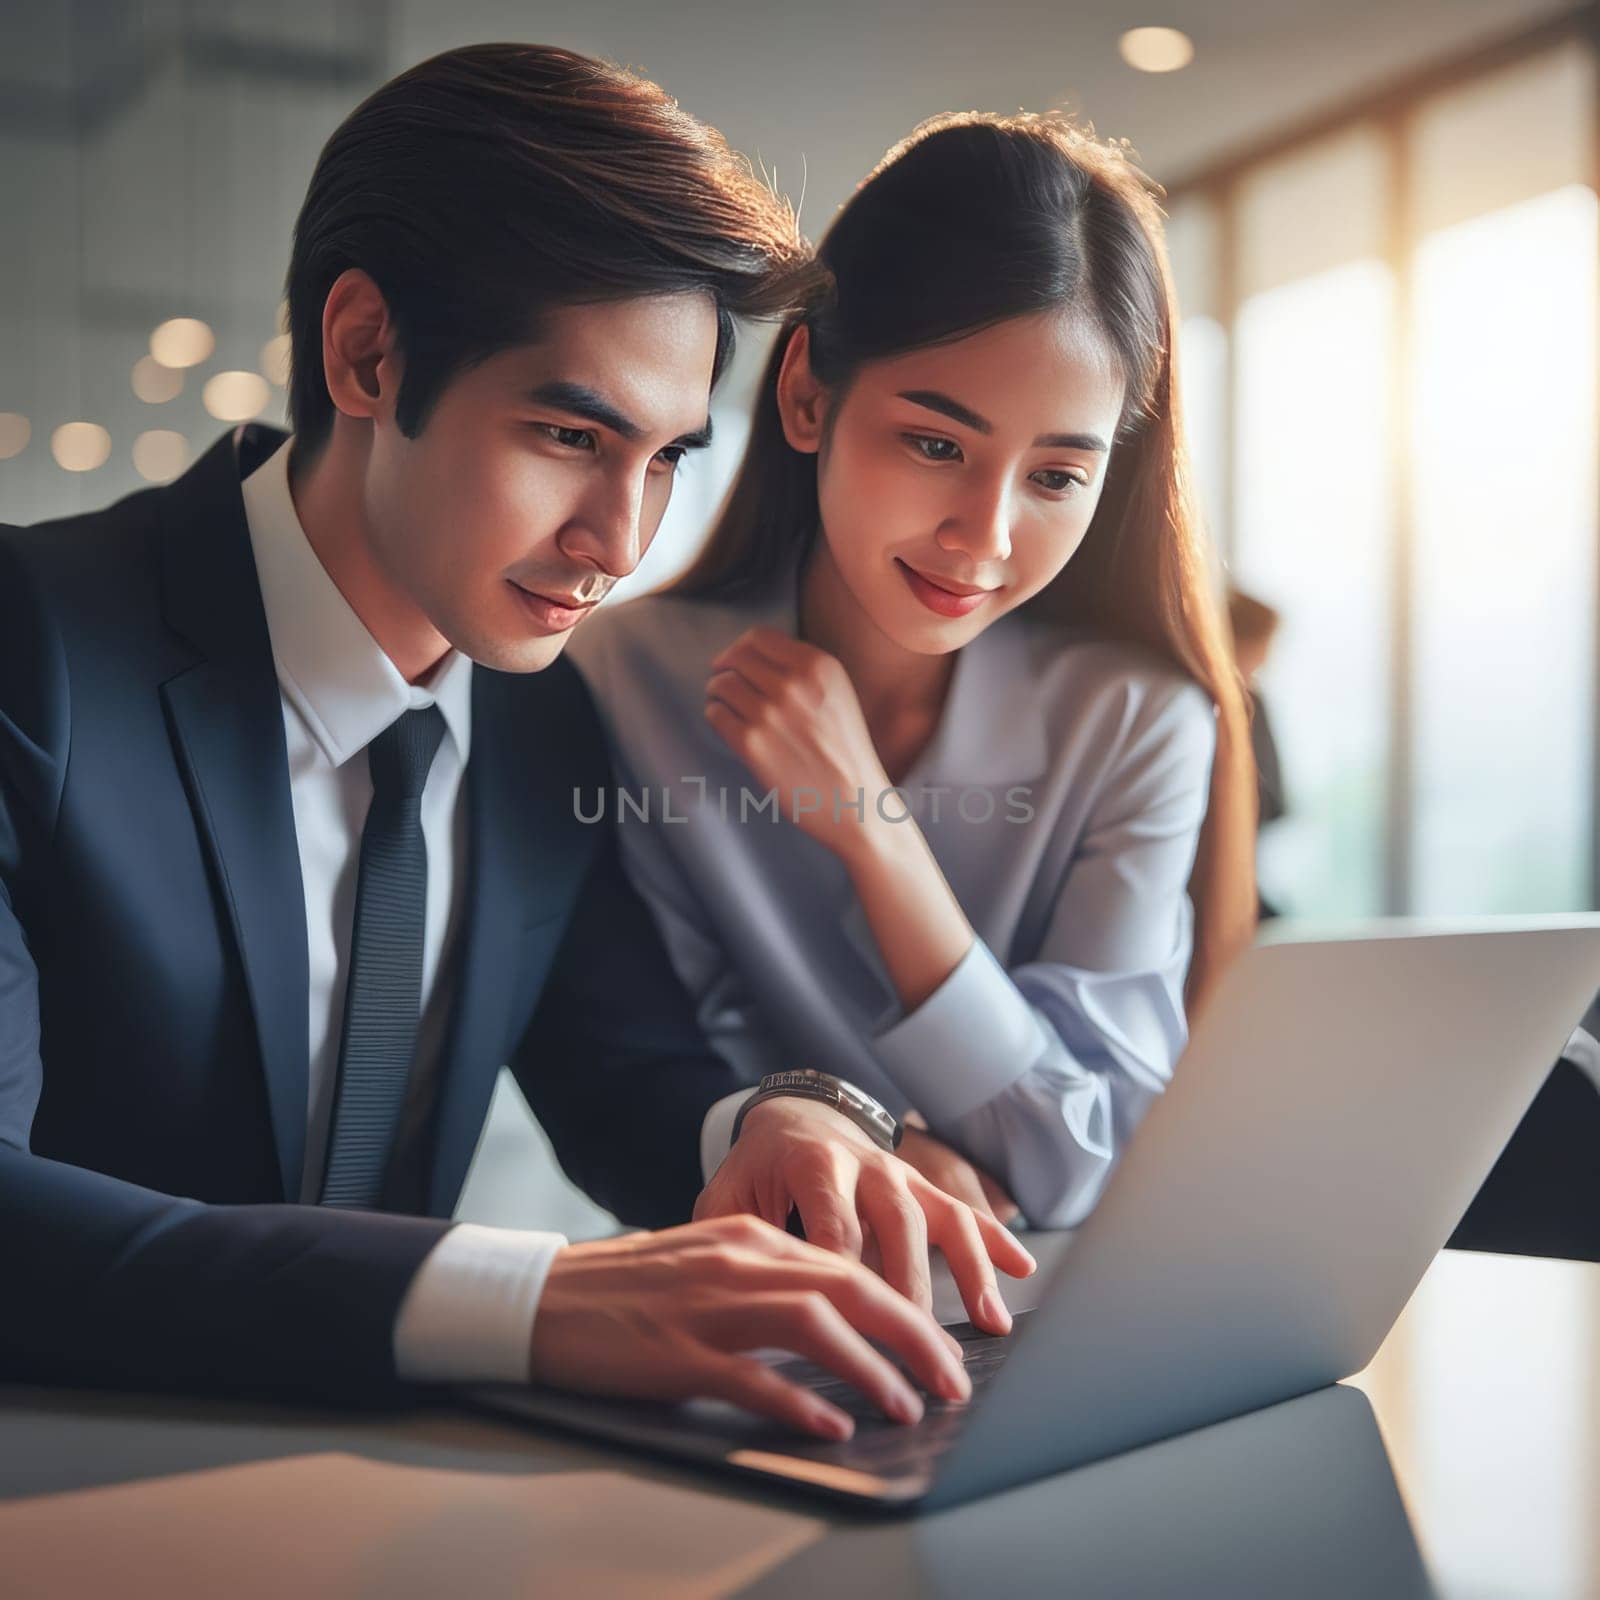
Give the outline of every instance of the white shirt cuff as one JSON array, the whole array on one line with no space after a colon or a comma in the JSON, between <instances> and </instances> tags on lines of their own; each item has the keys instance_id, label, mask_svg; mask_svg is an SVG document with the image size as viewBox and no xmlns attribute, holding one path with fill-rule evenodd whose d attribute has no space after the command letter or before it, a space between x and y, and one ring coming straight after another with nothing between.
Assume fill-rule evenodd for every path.
<instances>
[{"instance_id":1,"label":"white shirt cuff","mask_svg":"<svg viewBox=\"0 0 1600 1600\"><path fill-rule=\"evenodd\" d=\"M459 1224L447 1232L418 1268L402 1303L393 1333L397 1376L410 1382L528 1381L532 1330L540 1296L553 1259L569 1242L562 1234Z\"/></svg>"},{"instance_id":2,"label":"white shirt cuff","mask_svg":"<svg viewBox=\"0 0 1600 1600\"><path fill-rule=\"evenodd\" d=\"M714 1103L708 1111L703 1121L700 1144L700 1152L703 1181L708 1183L731 1149L733 1124L740 1108L757 1090L750 1088L733 1093Z\"/></svg>"},{"instance_id":3,"label":"white shirt cuff","mask_svg":"<svg viewBox=\"0 0 1600 1600\"><path fill-rule=\"evenodd\" d=\"M985 943L978 938L940 987L917 1008L873 1039L873 1051L894 1083L935 1129L952 1123L995 1097L1028 1071L1049 1050L1049 1039L1040 1020Z\"/></svg>"}]
</instances>

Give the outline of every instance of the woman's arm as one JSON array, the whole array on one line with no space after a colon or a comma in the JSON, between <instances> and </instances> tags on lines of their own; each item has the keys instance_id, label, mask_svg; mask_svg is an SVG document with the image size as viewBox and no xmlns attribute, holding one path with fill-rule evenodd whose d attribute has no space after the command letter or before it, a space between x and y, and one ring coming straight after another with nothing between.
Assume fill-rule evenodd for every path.
<instances>
[{"instance_id":1,"label":"woman's arm","mask_svg":"<svg viewBox=\"0 0 1600 1600\"><path fill-rule=\"evenodd\" d=\"M1216 732L1209 700L1194 686L1148 697L1124 733L1090 822L1063 882L1037 957L1009 971L976 937L914 821L885 822L870 798L888 785L842 667L822 653L786 640L788 659L741 657L711 683L708 718L760 780L778 788L789 816L802 789L822 792L824 803L798 821L844 861L903 1009L902 1018L871 1042L879 1061L938 1136L1002 1182L1035 1226L1072 1226L1092 1208L1126 1139L1166 1081L1187 1037L1182 990L1192 947L1192 914L1185 890L1204 810ZM862 812L833 815L828 795L852 796L859 787L870 797Z\"/></svg>"},{"instance_id":2,"label":"woman's arm","mask_svg":"<svg viewBox=\"0 0 1600 1600\"><path fill-rule=\"evenodd\" d=\"M979 940L942 985L873 1041L883 1069L915 1100L935 1133L1005 1184L1035 1227L1073 1227L1092 1209L1126 1142L1169 1078L1188 1037L1183 992L1192 947L1193 919L1186 886L1205 809L1215 733L1209 702L1194 688L1143 707L1121 747L1071 860L1034 959L1008 968Z\"/></svg>"}]
</instances>

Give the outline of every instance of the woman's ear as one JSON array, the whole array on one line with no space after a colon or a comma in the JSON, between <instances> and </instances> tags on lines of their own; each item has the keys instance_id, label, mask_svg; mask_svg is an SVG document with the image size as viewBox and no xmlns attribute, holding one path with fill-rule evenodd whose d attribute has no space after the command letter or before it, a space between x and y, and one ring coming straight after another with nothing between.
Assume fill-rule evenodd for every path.
<instances>
[{"instance_id":1,"label":"woman's ear","mask_svg":"<svg viewBox=\"0 0 1600 1600\"><path fill-rule=\"evenodd\" d=\"M369 275L353 267L342 273L332 286L324 304L322 327L323 369L330 397L337 411L346 416L374 420L393 412L399 384L399 362L394 329L383 294Z\"/></svg>"},{"instance_id":2,"label":"woman's ear","mask_svg":"<svg viewBox=\"0 0 1600 1600\"><path fill-rule=\"evenodd\" d=\"M811 366L809 328L803 323L793 331L783 357L777 383L776 398L784 435L791 448L803 453L817 453L821 448L827 409L828 393Z\"/></svg>"}]
</instances>

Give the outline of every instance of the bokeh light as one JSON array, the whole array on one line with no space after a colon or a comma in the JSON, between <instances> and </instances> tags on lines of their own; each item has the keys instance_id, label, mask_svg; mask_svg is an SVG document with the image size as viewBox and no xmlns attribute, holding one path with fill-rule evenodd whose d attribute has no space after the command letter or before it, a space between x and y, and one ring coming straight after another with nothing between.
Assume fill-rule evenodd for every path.
<instances>
[{"instance_id":1,"label":"bokeh light","mask_svg":"<svg viewBox=\"0 0 1600 1600\"><path fill-rule=\"evenodd\" d=\"M152 356L147 355L140 358L132 368L131 383L133 391L140 400L150 404L162 404L177 398L184 386L182 371L175 367L164 365Z\"/></svg>"},{"instance_id":2,"label":"bokeh light","mask_svg":"<svg viewBox=\"0 0 1600 1600\"><path fill-rule=\"evenodd\" d=\"M26 447L31 437L31 423L25 415L12 412L0 412L0 460L10 459L20 454Z\"/></svg>"},{"instance_id":3,"label":"bokeh light","mask_svg":"<svg viewBox=\"0 0 1600 1600\"><path fill-rule=\"evenodd\" d=\"M75 421L60 425L51 436L51 451L58 465L69 472L85 472L97 469L109 458L111 447L110 435L103 426L85 421Z\"/></svg>"},{"instance_id":4,"label":"bokeh light","mask_svg":"<svg viewBox=\"0 0 1600 1600\"><path fill-rule=\"evenodd\" d=\"M288 383L290 367L290 337L286 334L281 334L269 340L263 345L260 354L260 370L272 384L282 387Z\"/></svg>"},{"instance_id":5,"label":"bokeh light","mask_svg":"<svg viewBox=\"0 0 1600 1600\"><path fill-rule=\"evenodd\" d=\"M153 358L163 366L180 369L195 366L208 359L215 349L215 336L206 322L191 318L174 318L159 324L150 337L150 352Z\"/></svg>"},{"instance_id":6,"label":"bokeh light","mask_svg":"<svg viewBox=\"0 0 1600 1600\"><path fill-rule=\"evenodd\" d=\"M266 380L259 373L233 370L216 374L207 381L202 392L203 405L211 415L225 422L244 422L259 416L269 403L270 391Z\"/></svg>"},{"instance_id":7,"label":"bokeh light","mask_svg":"<svg viewBox=\"0 0 1600 1600\"><path fill-rule=\"evenodd\" d=\"M169 430L150 430L140 435L133 445L131 454L134 466L142 478L153 483L165 483L178 476L187 465L189 452L188 441L181 433Z\"/></svg>"}]
</instances>

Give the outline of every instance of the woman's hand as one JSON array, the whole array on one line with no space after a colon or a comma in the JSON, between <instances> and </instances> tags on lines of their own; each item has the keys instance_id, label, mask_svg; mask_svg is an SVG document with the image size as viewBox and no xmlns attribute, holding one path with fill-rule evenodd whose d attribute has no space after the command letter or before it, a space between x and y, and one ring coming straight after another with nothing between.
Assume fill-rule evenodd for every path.
<instances>
[{"instance_id":1,"label":"woman's hand","mask_svg":"<svg viewBox=\"0 0 1600 1600\"><path fill-rule=\"evenodd\" d=\"M762 789L776 789L781 815L830 849L841 854L879 822L875 807L890 785L847 672L835 656L769 627L759 626L746 631L714 659L707 687L706 720L745 764ZM891 815L898 814L899 802L890 799Z\"/></svg>"},{"instance_id":2,"label":"woman's hand","mask_svg":"<svg viewBox=\"0 0 1600 1600\"><path fill-rule=\"evenodd\" d=\"M1006 1225L1020 1216L1020 1208L1002 1186L988 1174L926 1130L925 1126L908 1119L897 1154L937 1187L981 1213L987 1214Z\"/></svg>"}]
</instances>

